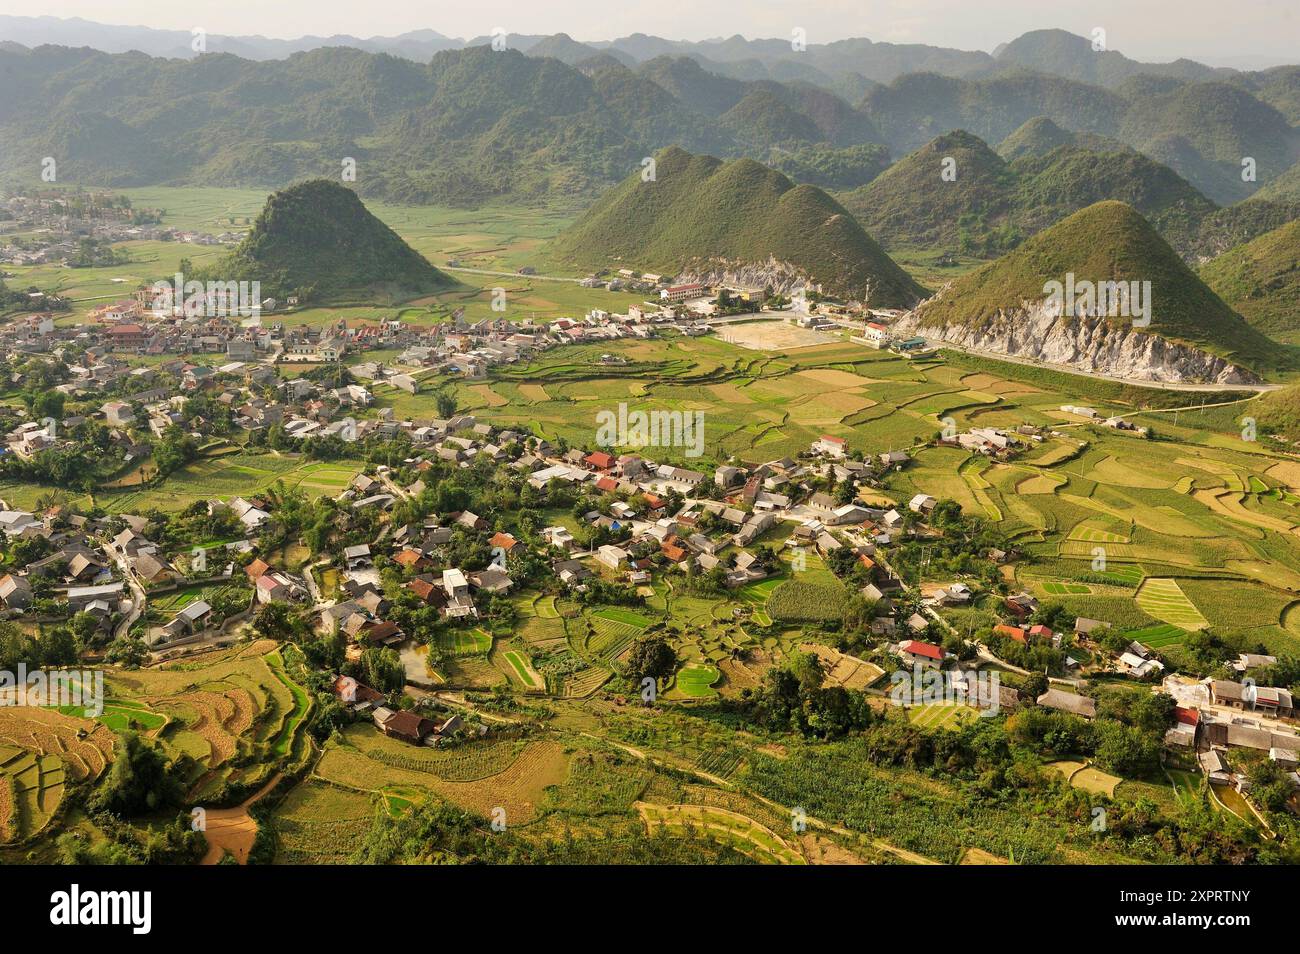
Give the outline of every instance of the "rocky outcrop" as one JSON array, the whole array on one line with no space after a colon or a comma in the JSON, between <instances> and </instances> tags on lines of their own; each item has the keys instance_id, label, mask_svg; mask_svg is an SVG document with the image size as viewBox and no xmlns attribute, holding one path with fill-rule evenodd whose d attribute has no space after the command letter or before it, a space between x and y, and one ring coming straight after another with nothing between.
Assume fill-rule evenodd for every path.
<instances>
[{"instance_id":1,"label":"rocky outcrop","mask_svg":"<svg viewBox=\"0 0 1300 954\"><path fill-rule=\"evenodd\" d=\"M770 288L774 294L788 296L802 289L819 290L821 286L811 281L805 273L792 264L771 258L765 262L745 262L720 258L690 261L679 275L679 282L698 282L711 286L722 285L745 288Z\"/></svg>"},{"instance_id":2,"label":"rocky outcrop","mask_svg":"<svg viewBox=\"0 0 1300 954\"><path fill-rule=\"evenodd\" d=\"M1046 301L1035 302L1023 301L1018 309L999 309L993 318L978 325L942 322L928 307L942 297L943 291L901 318L895 325L896 332L922 336L928 339L946 341L971 349L1039 360L1087 372L1145 381L1175 383L1258 384L1257 375L1220 357L1188 345L1177 343L1121 322L1092 317L1062 316Z\"/></svg>"}]
</instances>

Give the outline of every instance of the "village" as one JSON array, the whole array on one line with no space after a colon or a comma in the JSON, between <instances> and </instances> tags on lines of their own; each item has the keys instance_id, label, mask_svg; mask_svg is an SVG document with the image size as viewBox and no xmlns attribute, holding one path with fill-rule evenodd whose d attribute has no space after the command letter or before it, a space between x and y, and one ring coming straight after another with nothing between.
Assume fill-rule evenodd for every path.
<instances>
[{"instance_id":1,"label":"village","mask_svg":"<svg viewBox=\"0 0 1300 954\"><path fill-rule=\"evenodd\" d=\"M0 523L11 561L0 583L0 603L9 619L71 625L86 636L91 655L148 665L233 641L266 605L285 604L310 618L313 629L345 636L352 661L372 647L399 650L409 686L437 689L416 636L391 617L395 599L429 610L450 626L475 630L496 601L544 576L578 598L596 583L650 593L660 579L709 578L721 593L736 593L774 575L797 577L806 554L815 554L870 607L869 633L901 670L942 670L962 703L982 708L992 701L976 681L989 664L1031 676L1008 658L1023 650L1043 650L1039 690L1028 697L1004 686L996 692L996 709L1009 712L1027 704L1092 720L1097 704L1079 688L1094 677L1135 679L1176 700L1176 723L1164 736L1170 750L1193 753L1210 782L1249 790L1245 776L1230 769L1232 749L1258 751L1289 771L1293 784L1300 743L1288 690L1255 685L1249 674L1278 661L1271 656L1241 655L1234 679L1192 679L1168 672L1155 651L1135 640L1116 645L1104 623L1077 616L1063 629L1040 621L1041 603L1027 592L1001 587L1002 620L982 642L956 632L940 611L969 604L990 586L968 575L944 585L909 581L891 566L891 554L907 544L951 545L956 526L936 497L917 493L901 508L869 502L892 475L908 469L916 447L866 454L839 437L824 435L799 455L751 465L733 459L707 472L598 448L567 448L460 413L445 419L397 420L387 409L372 418L352 416L371 402L365 386L332 387L301 377L278 381L273 364L234 361L217 368L178 360L149 369L128 366L112 350L89 348L59 390L72 400L116 390L96 415L126 457L150 453L128 435L146 426L156 439L180 429L206 430L210 422L184 414L191 400L226 409L231 426L252 436L276 427L295 441L394 442L410 452L401 462L368 466L337 495L339 544L291 572L260 544L279 516L273 495L216 497L185 513L216 524L231 541L205 548L150 539L176 519L158 515L82 513L63 505L28 511L3 505ZM534 547L467 508L441 512L418 506L419 520L400 521L393 515L434 497L435 475L486 467L521 487L574 500L585 544L564 524L540 526ZM337 695L389 735L416 744L436 744L462 727L461 720L412 715L363 682L339 675ZM1058 433L1027 425L1011 430L981 427L936 435L931 444L1006 461ZM83 420L23 421L7 433L9 455L29 462L71 440ZM503 321L484 329L445 331L438 345L454 352L481 337L509 348L534 348L537 336ZM627 326L597 319L549 328L543 339L549 347L573 341L572 330L615 335ZM977 554L994 575L1019 557L1013 546ZM192 599L171 614L159 610L177 590L197 587L213 597ZM148 386L158 374L177 376L180 392ZM1089 649L1086 670L1070 654L1075 646ZM336 580L327 596L320 582L327 573ZM467 563L454 562L451 553L473 553ZM33 557L15 563L19 548Z\"/></svg>"}]
</instances>

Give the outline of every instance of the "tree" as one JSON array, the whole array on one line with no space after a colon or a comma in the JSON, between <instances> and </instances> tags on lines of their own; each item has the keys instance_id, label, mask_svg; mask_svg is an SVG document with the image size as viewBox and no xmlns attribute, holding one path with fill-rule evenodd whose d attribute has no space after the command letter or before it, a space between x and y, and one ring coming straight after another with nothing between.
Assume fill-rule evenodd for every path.
<instances>
[{"instance_id":1,"label":"tree","mask_svg":"<svg viewBox=\"0 0 1300 954\"><path fill-rule=\"evenodd\" d=\"M1033 673L1025 678L1023 691L1029 699L1035 699L1047 691L1050 685L1048 677L1044 674L1040 673Z\"/></svg>"},{"instance_id":2,"label":"tree","mask_svg":"<svg viewBox=\"0 0 1300 954\"><path fill-rule=\"evenodd\" d=\"M293 606L287 602L274 601L264 605L257 613L254 619L254 628L262 635L272 639L285 640L293 638L301 628L301 622Z\"/></svg>"},{"instance_id":3,"label":"tree","mask_svg":"<svg viewBox=\"0 0 1300 954\"><path fill-rule=\"evenodd\" d=\"M147 645L139 637L133 637L128 634L116 639L110 644L105 657L108 662L120 665L129 668L135 668L139 666L147 659L149 652Z\"/></svg>"},{"instance_id":4,"label":"tree","mask_svg":"<svg viewBox=\"0 0 1300 954\"><path fill-rule=\"evenodd\" d=\"M179 804L183 793L183 785L162 751L133 732L128 731L119 734L120 743L105 781L90 800L91 809L129 816L152 812L164 807Z\"/></svg>"},{"instance_id":5,"label":"tree","mask_svg":"<svg viewBox=\"0 0 1300 954\"><path fill-rule=\"evenodd\" d=\"M457 410L458 405L455 396L449 391L445 389L435 392L435 402L438 414L441 418L448 419L454 416Z\"/></svg>"},{"instance_id":6,"label":"tree","mask_svg":"<svg viewBox=\"0 0 1300 954\"><path fill-rule=\"evenodd\" d=\"M668 676L675 672L678 664L677 654L661 635L643 636L635 642L629 655L627 665L627 672L637 684L647 677L658 680Z\"/></svg>"},{"instance_id":7,"label":"tree","mask_svg":"<svg viewBox=\"0 0 1300 954\"><path fill-rule=\"evenodd\" d=\"M393 649L386 647L372 647L364 650L361 657L364 682L381 692L388 693L399 692L405 685L405 668L398 653Z\"/></svg>"}]
</instances>

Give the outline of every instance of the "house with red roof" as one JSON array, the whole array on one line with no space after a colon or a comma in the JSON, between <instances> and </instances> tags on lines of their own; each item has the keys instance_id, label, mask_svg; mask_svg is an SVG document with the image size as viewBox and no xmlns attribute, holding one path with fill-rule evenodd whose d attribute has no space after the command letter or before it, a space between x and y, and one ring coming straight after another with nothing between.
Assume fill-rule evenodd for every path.
<instances>
[{"instance_id":1,"label":"house with red roof","mask_svg":"<svg viewBox=\"0 0 1300 954\"><path fill-rule=\"evenodd\" d=\"M405 548L393 556L393 562L407 569L422 570L432 565L421 551L409 548Z\"/></svg>"},{"instance_id":2,"label":"house with red roof","mask_svg":"<svg viewBox=\"0 0 1300 954\"><path fill-rule=\"evenodd\" d=\"M811 446L812 452L838 458L845 457L847 445L845 439L829 435L822 435Z\"/></svg>"},{"instance_id":3,"label":"house with red roof","mask_svg":"<svg viewBox=\"0 0 1300 954\"><path fill-rule=\"evenodd\" d=\"M898 644L899 651L907 661L924 666L936 666L940 664L946 655L940 646L919 640L905 640Z\"/></svg>"},{"instance_id":4,"label":"house with red roof","mask_svg":"<svg viewBox=\"0 0 1300 954\"><path fill-rule=\"evenodd\" d=\"M511 551L519 542L510 534L503 532L497 532L488 540L489 546L494 548L499 547L507 553Z\"/></svg>"},{"instance_id":5,"label":"house with red roof","mask_svg":"<svg viewBox=\"0 0 1300 954\"><path fill-rule=\"evenodd\" d=\"M1022 644L1027 644L1026 630L1020 627L998 624L993 629L994 633L1011 639Z\"/></svg>"},{"instance_id":6,"label":"house with red roof","mask_svg":"<svg viewBox=\"0 0 1300 954\"><path fill-rule=\"evenodd\" d=\"M597 451L589 454L584 458L584 462L590 467L596 470L607 471L613 466L614 462L612 455L602 451Z\"/></svg>"},{"instance_id":7,"label":"house with red roof","mask_svg":"<svg viewBox=\"0 0 1300 954\"><path fill-rule=\"evenodd\" d=\"M1167 746L1174 748L1194 749L1197 729L1199 724L1199 711L1193 708L1176 706L1174 710L1175 722L1174 726L1165 733L1164 741Z\"/></svg>"},{"instance_id":8,"label":"house with red roof","mask_svg":"<svg viewBox=\"0 0 1300 954\"><path fill-rule=\"evenodd\" d=\"M672 563L676 564L681 562L686 558L687 552L680 546L670 543L664 543L661 548L662 552Z\"/></svg>"}]
</instances>

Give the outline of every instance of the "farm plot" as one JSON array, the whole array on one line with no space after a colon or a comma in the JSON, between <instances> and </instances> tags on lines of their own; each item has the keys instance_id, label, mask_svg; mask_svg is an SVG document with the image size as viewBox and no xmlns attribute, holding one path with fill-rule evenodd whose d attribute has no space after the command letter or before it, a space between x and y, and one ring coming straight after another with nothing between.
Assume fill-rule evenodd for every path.
<instances>
[{"instance_id":1,"label":"farm plot","mask_svg":"<svg viewBox=\"0 0 1300 954\"><path fill-rule=\"evenodd\" d=\"M374 802L371 796L317 781L310 780L296 786L275 811L277 841L276 864L344 864L361 845L372 826L375 815Z\"/></svg>"},{"instance_id":2,"label":"farm plot","mask_svg":"<svg viewBox=\"0 0 1300 954\"><path fill-rule=\"evenodd\" d=\"M800 651L813 653L821 659L827 679L833 684L856 690L864 690L881 677L885 671L875 664L822 644L804 643L799 646Z\"/></svg>"},{"instance_id":3,"label":"farm plot","mask_svg":"<svg viewBox=\"0 0 1300 954\"><path fill-rule=\"evenodd\" d=\"M508 674L526 690L535 691L545 691L545 678L534 669L531 663L523 653L517 650L504 650L501 655L507 667Z\"/></svg>"},{"instance_id":4,"label":"farm plot","mask_svg":"<svg viewBox=\"0 0 1300 954\"><path fill-rule=\"evenodd\" d=\"M1103 517L1089 517L1071 529L1067 539L1083 542L1105 544L1126 544L1131 541L1126 526L1115 520Z\"/></svg>"},{"instance_id":5,"label":"farm plot","mask_svg":"<svg viewBox=\"0 0 1300 954\"><path fill-rule=\"evenodd\" d=\"M713 686L719 679L722 673L715 667L710 665L688 664L677 673L674 692L689 699L708 699L715 698L717 694Z\"/></svg>"},{"instance_id":6,"label":"farm plot","mask_svg":"<svg viewBox=\"0 0 1300 954\"><path fill-rule=\"evenodd\" d=\"M1170 646L1180 644L1188 635L1186 631L1171 624L1163 624L1130 631L1126 634L1129 638L1153 649L1160 649Z\"/></svg>"},{"instance_id":7,"label":"farm plot","mask_svg":"<svg viewBox=\"0 0 1300 954\"><path fill-rule=\"evenodd\" d=\"M1178 580L1170 578L1148 578L1139 588L1135 598L1139 608L1151 616L1189 631L1206 628L1208 622L1179 586Z\"/></svg>"},{"instance_id":8,"label":"farm plot","mask_svg":"<svg viewBox=\"0 0 1300 954\"><path fill-rule=\"evenodd\" d=\"M132 718L167 717L170 722L159 730L158 738L168 753L190 755L198 762L189 780L192 796L211 799L228 783L253 781L265 777L275 761L290 755L300 737L300 728L311 706L307 693L285 673L283 659L271 641L261 641L184 662L170 663L158 668L109 673L108 684L116 707Z\"/></svg>"},{"instance_id":9,"label":"farm plot","mask_svg":"<svg viewBox=\"0 0 1300 954\"><path fill-rule=\"evenodd\" d=\"M480 741L472 744L450 748L433 748L411 745L385 735L369 723L358 723L348 727L342 734L345 743L375 761L398 768L429 773L444 781L472 781L496 775L508 769L521 755L526 743L512 740L500 741Z\"/></svg>"},{"instance_id":10,"label":"farm plot","mask_svg":"<svg viewBox=\"0 0 1300 954\"><path fill-rule=\"evenodd\" d=\"M605 608L590 615L590 622L594 632L587 645L587 650L604 662L611 663L620 659L629 649L650 622L638 614L619 608Z\"/></svg>"},{"instance_id":11,"label":"farm plot","mask_svg":"<svg viewBox=\"0 0 1300 954\"><path fill-rule=\"evenodd\" d=\"M512 601L517 614L516 634L531 647L546 650L562 645L566 639L565 626L555 605L555 597L550 595L540 596L528 592L516 596Z\"/></svg>"},{"instance_id":12,"label":"farm plot","mask_svg":"<svg viewBox=\"0 0 1300 954\"><path fill-rule=\"evenodd\" d=\"M848 602L848 594L844 587L837 582L832 586L798 580L786 579L774 590L767 604L767 612L773 620L796 623L842 619Z\"/></svg>"},{"instance_id":13,"label":"farm plot","mask_svg":"<svg viewBox=\"0 0 1300 954\"><path fill-rule=\"evenodd\" d=\"M361 462L341 461L327 463L311 461L292 455L254 454L241 452L206 457L175 471L156 487L98 494L105 508L116 513L157 509L167 511L183 509L196 501L262 492L280 481L289 489L299 489L311 496L333 496L341 492L362 468Z\"/></svg>"},{"instance_id":14,"label":"farm plot","mask_svg":"<svg viewBox=\"0 0 1300 954\"><path fill-rule=\"evenodd\" d=\"M951 703L947 704L936 703L914 706L907 709L908 721L916 727L929 730L946 729L956 730L965 724L979 718L979 711L969 706Z\"/></svg>"},{"instance_id":15,"label":"farm plot","mask_svg":"<svg viewBox=\"0 0 1300 954\"><path fill-rule=\"evenodd\" d=\"M61 802L70 782L98 779L111 759L114 736L108 729L89 720L70 717L50 709L29 707L6 707L0 711L0 842L24 839L38 833L46 826Z\"/></svg>"},{"instance_id":16,"label":"farm plot","mask_svg":"<svg viewBox=\"0 0 1300 954\"><path fill-rule=\"evenodd\" d=\"M361 792L376 792L395 787L407 787L430 791L462 807L488 817L497 807L505 809L508 824L521 825L533 820L549 786L562 784L568 775L570 757L558 743L546 741L529 743L521 754L504 770L483 778L467 781L445 780L430 772L390 765L374 760L351 746L331 744L317 764L316 775L321 779Z\"/></svg>"},{"instance_id":17,"label":"farm plot","mask_svg":"<svg viewBox=\"0 0 1300 954\"><path fill-rule=\"evenodd\" d=\"M439 635L438 640L439 646L445 650L455 655L483 655L489 653L492 647L492 636L481 628L476 627L471 629L458 629L444 632Z\"/></svg>"},{"instance_id":18,"label":"farm plot","mask_svg":"<svg viewBox=\"0 0 1300 954\"><path fill-rule=\"evenodd\" d=\"M1041 584L1044 591L1049 594L1054 595L1079 595L1091 593L1091 587L1085 584L1056 581L1047 581Z\"/></svg>"},{"instance_id":19,"label":"farm plot","mask_svg":"<svg viewBox=\"0 0 1300 954\"><path fill-rule=\"evenodd\" d=\"M661 805L637 801L634 806L640 814L652 835L657 828L692 829L730 846L762 864L807 864L803 856L767 827L744 815L722 808L689 804Z\"/></svg>"}]
</instances>

